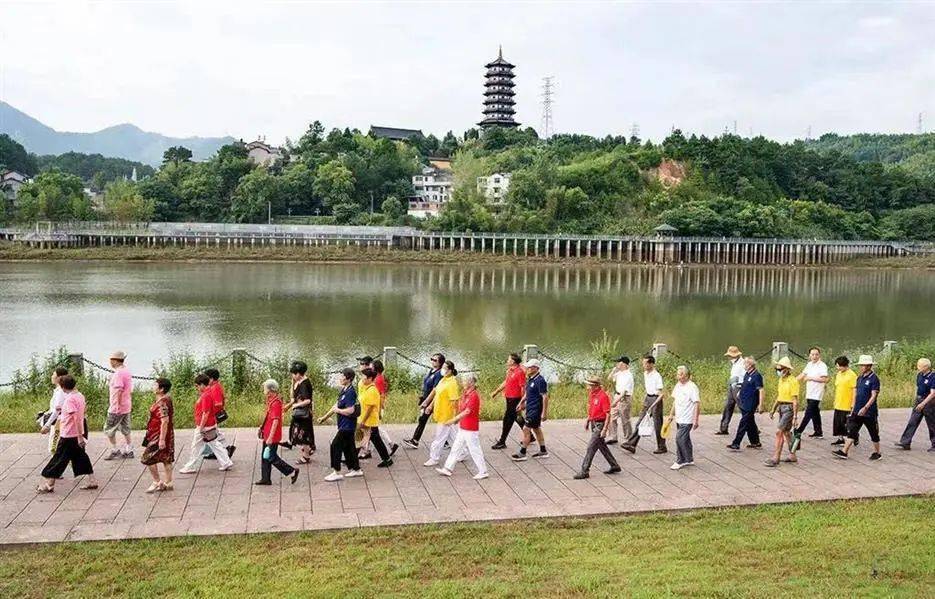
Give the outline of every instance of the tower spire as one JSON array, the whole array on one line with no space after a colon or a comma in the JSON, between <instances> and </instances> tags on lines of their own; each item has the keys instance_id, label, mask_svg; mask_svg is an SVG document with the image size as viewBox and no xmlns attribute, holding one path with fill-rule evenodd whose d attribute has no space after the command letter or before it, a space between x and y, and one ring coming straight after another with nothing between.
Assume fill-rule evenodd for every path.
<instances>
[{"instance_id":1,"label":"tower spire","mask_svg":"<svg viewBox=\"0 0 935 599\"><path fill-rule=\"evenodd\" d=\"M516 127L520 124L514 120L515 111L514 72L513 74L514 65L502 58L502 44L498 50L498 57L485 65L486 73L484 99L483 120L477 124L485 129L492 127Z\"/></svg>"}]
</instances>

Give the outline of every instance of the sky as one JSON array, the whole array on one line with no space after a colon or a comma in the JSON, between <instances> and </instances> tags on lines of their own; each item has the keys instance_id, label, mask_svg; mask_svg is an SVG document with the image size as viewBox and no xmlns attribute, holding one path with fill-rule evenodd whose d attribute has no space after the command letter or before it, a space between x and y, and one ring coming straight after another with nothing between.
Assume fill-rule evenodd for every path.
<instances>
[{"instance_id":1,"label":"sky","mask_svg":"<svg viewBox=\"0 0 935 599\"><path fill-rule=\"evenodd\" d=\"M504 57L516 65L517 120L540 130L542 77L554 76L553 120L555 132L628 135L636 123L642 138L661 139L675 126L687 133L715 135L728 130L786 140L830 132L916 132L921 111L924 130L935 131L935 2L625 2L340 2L189 1L185 2L53 2L0 0L0 98L58 130L90 131L125 122L168 135L232 136L249 141L261 136L274 143L298 138L314 119L327 126L367 128L372 124L420 129L440 136L452 129L458 136L481 118L484 66L502 43Z\"/></svg>"}]
</instances>

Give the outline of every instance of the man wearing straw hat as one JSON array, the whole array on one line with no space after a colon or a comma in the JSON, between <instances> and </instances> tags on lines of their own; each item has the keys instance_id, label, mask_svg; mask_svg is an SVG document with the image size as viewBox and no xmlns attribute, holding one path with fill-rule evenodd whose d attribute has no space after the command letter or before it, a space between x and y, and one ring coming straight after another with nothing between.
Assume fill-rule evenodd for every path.
<instances>
[{"instance_id":1,"label":"man wearing straw hat","mask_svg":"<svg viewBox=\"0 0 935 599\"><path fill-rule=\"evenodd\" d=\"M606 475L620 472L621 468L608 447L605 439L611 419L611 411L610 398L602 388L599 376L592 376L587 379L586 384L588 391L588 414L585 424L585 430L590 430L591 435L580 471L572 477L578 480L589 478L589 470L596 452L600 451L610 466L609 470L605 471Z\"/></svg>"},{"instance_id":2,"label":"man wearing straw hat","mask_svg":"<svg viewBox=\"0 0 935 599\"><path fill-rule=\"evenodd\" d=\"M719 430L714 433L717 435L725 435L729 434L728 428L737 404L739 393L746 369L741 350L736 346L729 346L724 356L727 357L730 365L730 371L726 396L720 424Z\"/></svg>"},{"instance_id":3,"label":"man wearing straw hat","mask_svg":"<svg viewBox=\"0 0 935 599\"><path fill-rule=\"evenodd\" d=\"M833 456L840 459L847 459L850 448L858 438L861 427L866 427L873 444L873 453L869 456L871 461L881 460L877 401L881 386L879 378L873 370L874 362L871 355L861 355L857 363L860 371L856 382L854 406L847 424L847 439L843 449L832 451Z\"/></svg>"},{"instance_id":4,"label":"man wearing straw hat","mask_svg":"<svg viewBox=\"0 0 935 599\"><path fill-rule=\"evenodd\" d=\"M122 351L114 351L109 358L111 367L113 371L109 383L109 406L104 428L104 432L111 446L111 451L103 457L106 461L120 457L125 458L132 458L134 454L132 448L131 438L130 417L132 406L132 393L133 387L132 376L129 370L125 365L126 353ZM116 437L118 431L122 434L125 444L122 449L118 448Z\"/></svg>"},{"instance_id":5,"label":"man wearing straw hat","mask_svg":"<svg viewBox=\"0 0 935 599\"><path fill-rule=\"evenodd\" d=\"M730 450L738 451L745 435L749 438L748 447L756 449L761 448L759 432L755 417L756 413L761 412L765 394L763 377L756 368L756 359L752 356L748 356L743 359L745 370L738 396L738 403L741 413L741 419L733 442L727 446Z\"/></svg>"},{"instance_id":6,"label":"man wearing straw hat","mask_svg":"<svg viewBox=\"0 0 935 599\"><path fill-rule=\"evenodd\" d=\"M793 445L792 432L797 423L800 389L799 380L792 375L792 365L789 357L782 357L775 365L780 378L777 387L777 397L770 412L770 416L772 420L778 411L779 416L776 434L775 448L773 456L764 463L769 467L775 467L779 465L784 443L789 449L790 455L781 461L792 463L796 463L797 459Z\"/></svg>"}]
</instances>

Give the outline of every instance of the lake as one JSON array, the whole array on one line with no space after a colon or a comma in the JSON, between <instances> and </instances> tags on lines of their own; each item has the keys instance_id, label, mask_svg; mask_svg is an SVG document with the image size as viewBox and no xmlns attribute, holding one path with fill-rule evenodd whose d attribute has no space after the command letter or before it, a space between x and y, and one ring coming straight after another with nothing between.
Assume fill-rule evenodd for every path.
<instances>
[{"instance_id":1,"label":"lake","mask_svg":"<svg viewBox=\"0 0 935 599\"><path fill-rule=\"evenodd\" d=\"M729 344L738 344L745 352L762 353L776 340L786 341L801 352L811 344L836 349L881 345L884 339L931 338L935 333L931 309L935 288L935 272L918 270L711 267L476 265L429 267L422 265L367 264L22 262L0 264L0 383L34 354L65 346L101 363L112 349L124 348L133 371L147 371L153 362L185 350L197 355L220 354L241 346L262 357L278 352L334 363L390 345L422 360L437 348L467 364L533 343L568 361L587 361L591 341L605 331L621 340L620 349L633 355L648 349L653 342L664 342L682 356L720 355Z\"/></svg>"}]
</instances>

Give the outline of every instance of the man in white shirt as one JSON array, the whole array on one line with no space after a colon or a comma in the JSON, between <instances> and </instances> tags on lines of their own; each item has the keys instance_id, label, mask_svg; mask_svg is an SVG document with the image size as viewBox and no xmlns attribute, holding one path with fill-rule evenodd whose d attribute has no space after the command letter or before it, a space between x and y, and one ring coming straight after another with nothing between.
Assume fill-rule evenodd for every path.
<instances>
[{"instance_id":1,"label":"man in white shirt","mask_svg":"<svg viewBox=\"0 0 935 599\"><path fill-rule=\"evenodd\" d=\"M629 366L631 360L626 356L622 356L617 359L615 367L607 377L614 383L614 393L611 408L611 418L606 443L612 445L617 443L618 420L624 439L629 439L632 433L632 428L630 423L631 413L631 405L634 389L634 378Z\"/></svg>"},{"instance_id":2,"label":"man in white shirt","mask_svg":"<svg viewBox=\"0 0 935 599\"><path fill-rule=\"evenodd\" d=\"M805 381L805 395L807 402L804 416L796 431L800 437L807 425L811 420L813 427L813 433L808 436L816 439L823 437L820 407L825 387L829 377L827 365L821 359L821 350L817 347L810 347L808 361L802 371L798 376L798 381Z\"/></svg>"},{"instance_id":3,"label":"man in white shirt","mask_svg":"<svg viewBox=\"0 0 935 599\"><path fill-rule=\"evenodd\" d=\"M734 412L737 403L740 387L746 371L744 362L741 350L736 346L730 346L723 356L727 357L730 364L730 371L727 389L727 393L720 423L719 430L714 434L719 435L725 435L729 434L729 424Z\"/></svg>"},{"instance_id":4,"label":"man in white shirt","mask_svg":"<svg viewBox=\"0 0 935 599\"><path fill-rule=\"evenodd\" d=\"M689 379L691 375L687 366L678 366L677 371L678 382L674 385L672 392L673 402L669 418L674 418L677 427L676 440L677 453L676 460L671 467L672 470L678 470L684 467L694 465L693 456L693 449L690 435L691 431L698 428L700 415L700 393L696 384Z\"/></svg>"},{"instance_id":5,"label":"man in white shirt","mask_svg":"<svg viewBox=\"0 0 935 599\"><path fill-rule=\"evenodd\" d=\"M655 367L655 356L647 355L643 359L645 397L643 406L637 422L636 428L628 439L620 447L631 453L635 453L636 447L639 440L639 427L645 417L652 415L657 446L653 453L657 454L667 453L665 439L660 435L663 421L663 402L665 395L662 377Z\"/></svg>"}]
</instances>

